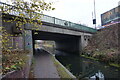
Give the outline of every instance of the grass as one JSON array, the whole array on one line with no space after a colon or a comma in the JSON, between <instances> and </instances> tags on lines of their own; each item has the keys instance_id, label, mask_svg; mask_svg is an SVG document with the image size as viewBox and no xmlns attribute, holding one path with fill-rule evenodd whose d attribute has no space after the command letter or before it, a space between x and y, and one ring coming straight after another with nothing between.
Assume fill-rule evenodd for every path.
<instances>
[{"instance_id":1,"label":"grass","mask_svg":"<svg viewBox=\"0 0 120 80\"><path fill-rule=\"evenodd\" d=\"M113 63L109 63L110 66L114 66L115 67L120 68L120 65L118 64Z\"/></svg>"},{"instance_id":2,"label":"grass","mask_svg":"<svg viewBox=\"0 0 120 80\"><path fill-rule=\"evenodd\" d=\"M85 55L80 55L85 58L86 58L97 61L102 61L100 59L92 58L94 57L89 57ZM114 67L120 68L120 64L110 63L107 64Z\"/></svg>"},{"instance_id":3,"label":"grass","mask_svg":"<svg viewBox=\"0 0 120 80\"><path fill-rule=\"evenodd\" d=\"M92 57L89 57L84 55L80 55L80 56L90 59L97 61L98 61L100 60Z\"/></svg>"},{"instance_id":4,"label":"grass","mask_svg":"<svg viewBox=\"0 0 120 80\"><path fill-rule=\"evenodd\" d=\"M73 80L73 76L72 78L66 71L60 64L60 63L55 60L55 57L52 56L53 61L57 69L59 75L61 79L63 78L67 78L67 80Z\"/></svg>"}]
</instances>

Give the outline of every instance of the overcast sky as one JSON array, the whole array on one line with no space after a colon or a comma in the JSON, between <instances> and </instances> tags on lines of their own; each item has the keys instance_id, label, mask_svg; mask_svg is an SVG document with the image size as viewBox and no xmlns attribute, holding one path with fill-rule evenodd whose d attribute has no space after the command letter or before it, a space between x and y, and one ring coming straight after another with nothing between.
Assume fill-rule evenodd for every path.
<instances>
[{"instance_id":1,"label":"overcast sky","mask_svg":"<svg viewBox=\"0 0 120 80\"><path fill-rule=\"evenodd\" d=\"M88 25L90 27L94 27L94 25L92 23L92 13L94 10L94 4L93 6L94 0L44 0L46 1L50 1L54 2L54 3L53 7L57 8L53 11L45 12L45 14L55 17L65 20L70 21L75 23L79 23ZM101 25L101 14L109 10L118 6L118 3L120 0L95 0L96 4L96 11L97 25ZM5 0L0 0L1 1L7 1Z\"/></svg>"},{"instance_id":2,"label":"overcast sky","mask_svg":"<svg viewBox=\"0 0 120 80\"><path fill-rule=\"evenodd\" d=\"M45 14L55 17L65 20L66 20L76 23L80 23L88 25L90 27L94 27L92 23L92 13L94 10L94 4L93 6L94 0L54 0L55 4L54 2L54 7L57 8L53 11L47 12L45 12ZM118 3L120 0L95 0L96 2L96 11L97 21L97 25L101 25L101 20L100 15L105 12L109 10L118 6Z\"/></svg>"}]
</instances>

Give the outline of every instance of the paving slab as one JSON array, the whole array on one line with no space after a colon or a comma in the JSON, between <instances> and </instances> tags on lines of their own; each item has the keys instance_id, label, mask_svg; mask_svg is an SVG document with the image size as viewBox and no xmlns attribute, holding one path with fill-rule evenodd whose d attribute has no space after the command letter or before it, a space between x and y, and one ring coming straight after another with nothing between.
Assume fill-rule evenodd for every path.
<instances>
[{"instance_id":1,"label":"paving slab","mask_svg":"<svg viewBox=\"0 0 120 80\"><path fill-rule=\"evenodd\" d=\"M43 50L41 51L39 51L35 53L34 57L35 61L34 70L34 74L35 78L60 78L58 74L57 70L54 64L52 59L52 55L47 52Z\"/></svg>"}]
</instances>

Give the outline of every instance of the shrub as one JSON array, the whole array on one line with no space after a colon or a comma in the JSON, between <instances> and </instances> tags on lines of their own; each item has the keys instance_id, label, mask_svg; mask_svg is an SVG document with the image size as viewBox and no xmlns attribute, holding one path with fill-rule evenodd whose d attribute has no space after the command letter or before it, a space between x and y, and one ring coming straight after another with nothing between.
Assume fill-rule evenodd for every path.
<instances>
[{"instance_id":1,"label":"shrub","mask_svg":"<svg viewBox=\"0 0 120 80\"><path fill-rule=\"evenodd\" d=\"M29 52L30 51L18 50L2 50L2 65L3 69L2 67L3 76L4 75L9 72L15 70L17 70L22 69L22 68L24 65L27 59L26 53L27 55Z\"/></svg>"}]
</instances>

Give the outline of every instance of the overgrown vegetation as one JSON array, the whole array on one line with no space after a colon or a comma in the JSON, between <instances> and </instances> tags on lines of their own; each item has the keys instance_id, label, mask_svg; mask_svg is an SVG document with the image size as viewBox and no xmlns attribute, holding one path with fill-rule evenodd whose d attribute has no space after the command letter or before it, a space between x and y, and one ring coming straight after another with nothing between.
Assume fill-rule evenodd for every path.
<instances>
[{"instance_id":1,"label":"overgrown vegetation","mask_svg":"<svg viewBox=\"0 0 120 80\"><path fill-rule=\"evenodd\" d=\"M6 50L2 50L2 59L3 57L2 61L2 65L3 69L2 68L3 75L4 75L9 72L16 70L19 70L23 68L26 62L26 60L29 58L26 56L29 52L30 51L18 50L12 50L14 51Z\"/></svg>"},{"instance_id":2,"label":"overgrown vegetation","mask_svg":"<svg viewBox=\"0 0 120 80\"><path fill-rule=\"evenodd\" d=\"M119 29L118 29L120 24L114 24L114 25L107 27L99 31L94 35L93 36L90 40L88 45L84 50L83 56L84 55L85 55L92 58L97 59L104 62L109 64L113 66L120 67L120 57L119 46L118 41L119 43L119 38L120 36L118 36Z\"/></svg>"}]
</instances>

